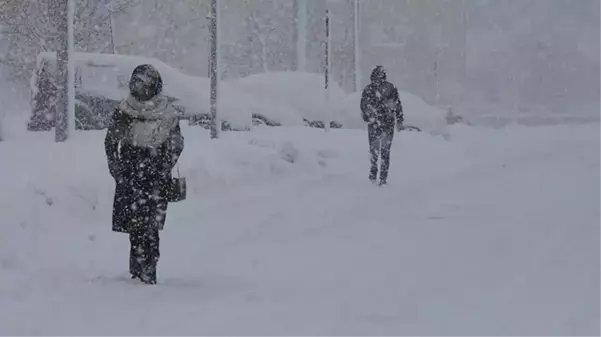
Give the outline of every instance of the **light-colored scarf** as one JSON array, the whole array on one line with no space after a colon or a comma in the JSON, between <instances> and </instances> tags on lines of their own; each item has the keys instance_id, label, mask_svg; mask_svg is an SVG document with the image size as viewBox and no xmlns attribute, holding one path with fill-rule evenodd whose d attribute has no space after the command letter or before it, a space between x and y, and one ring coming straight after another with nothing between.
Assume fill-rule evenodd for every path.
<instances>
[{"instance_id":1,"label":"light-colored scarf","mask_svg":"<svg viewBox=\"0 0 601 337\"><path fill-rule=\"evenodd\" d=\"M166 142L171 134L171 132L179 122L178 112L172 106L166 96L158 95L148 101L138 101L131 95L120 102L119 107L121 112L133 118L132 124L125 138L126 141L132 145L152 149L156 149Z\"/></svg>"}]
</instances>

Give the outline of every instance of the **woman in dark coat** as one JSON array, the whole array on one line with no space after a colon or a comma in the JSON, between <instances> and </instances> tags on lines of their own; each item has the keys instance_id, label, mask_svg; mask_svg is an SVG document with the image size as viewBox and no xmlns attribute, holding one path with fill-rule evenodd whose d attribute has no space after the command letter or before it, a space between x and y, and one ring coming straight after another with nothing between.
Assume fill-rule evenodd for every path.
<instances>
[{"instance_id":1,"label":"woman in dark coat","mask_svg":"<svg viewBox=\"0 0 601 337\"><path fill-rule=\"evenodd\" d=\"M164 226L169 196L172 190L172 170L185 146L179 125L179 116L162 92L162 80L158 71L150 65L141 65L134 70L130 82L130 95L120 103L113 116L105 138L105 148L110 172L116 183L112 220L112 231L128 233L130 237L130 256L129 267L132 278L137 278L147 284L156 284L156 268L160 256L159 247L159 232Z\"/></svg>"}]
</instances>

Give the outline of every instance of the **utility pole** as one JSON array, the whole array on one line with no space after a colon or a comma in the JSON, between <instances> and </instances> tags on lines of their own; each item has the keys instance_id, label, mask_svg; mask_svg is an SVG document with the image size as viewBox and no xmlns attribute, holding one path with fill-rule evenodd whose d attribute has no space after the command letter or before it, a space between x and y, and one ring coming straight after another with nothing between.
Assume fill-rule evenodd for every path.
<instances>
[{"instance_id":1,"label":"utility pole","mask_svg":"<svg viewBox=\"0 0 601 337\"><path fill-rule=\"evenodd\" d=\"M330 87L331 65L331 32L330 11L328 6L325 13L325 29L326 33L325 54L325 86L326 108L324 126L325 130L329 132L330 126L330 106L331 108L330 99ZM325 3L328 5L328 2Z\"/></svg>"},{"instance_id":2,"label":"utility pole","mask_svg":"<svg viewBox=\"0 0 601 337\"><path fill-rule=\"evenodd\" d=\"M468 53L467 36L468 26L467 5L466 0L461 0L460 4L461 10L461 42L460 46L461 50L461 78L460 85L461 89L459 95L459 100L462 104L466 104L467 95L465 94L467 93L466 89L468 81L467 66L467 51Z\"/></svg>"},{"instance_id":3,"label":"utility pole","mask_svg":"<svg viewBox=\"0 0 601 337\"><path fill-rule=\"evenodd\" d=\"M57 28L59 41L58 45L58 49L56 53L56 64L57 96L54 119L55 129L55 142L63 142L67 140L69 131L68 119L69 111L69 45L70 39L69 34L72 30L68 27L73 25L69 23L70 16L69 13L69 0L55 0L54 5L55 15L59 20Z\"/></svg>"},{"instance_id":4,"label":"utility pole","mask_svg":"<svg viewBox=\"0 0 601 337\"><path fill-rule=\"evenodd\" d=\"M354 80L355 88L355 92L359 92L361 90L362 80L361 66L360 35L360 11L359 0L353 0L354 9L353 10L353 25L354 49L354 67L355 76Z\"/></svg>"},{"instance_id":5,"label":"utility pole","mask_svg":"<svg viewBox=\"0 0 601 337\"><path fill-rule=\"evenodd\" d=\"M210 50L209 65L210 85L211 89L210 96L211 130L211 139L215 139L218 138L219 131L218 110L218 99L219 77L218 29L218 0L211 0L210 9L211 9L210 16Z\"/></svg>"},{"instance_id":6,"label":"utility pole","mask_svg":"<svg viewBox=\"0 0 601 337\"><path fill-rule=\"evenodd\" d=\"M307 32L307 0L295 0L294 2L296 13L295 19L296 27L296 71L303 72L306 70L306 48L307 40L306 42Z\"/></svg>"},{"instance_id":7,"label":"utility pole","mask_svg":"<svg viewBox=\"0 0 601 337\"><path fill-rule=\"evenodd\" d=\"M435 87L435 105L440 108L440 76L439 71L441 55L442 51L441 47L438 46L436 47L434 67Z\"/></svg>"},{"instance_id":8,"label":"utility pole","mask_svg":"<svg viewBox=\"0 0 601 337\"><path fill-rule=\"evenodd\" d=\"M74 134L76 125L75 120L75 99L76 95L75 86L75 70L76 60L74 46L74 41L75 35L74 28L75 20L74 22L75 12L76 0L68 0L68 57L67 66L68 72L67 74L68 78L67 82L68 88L68 96L67 123L70 134Z\"/></svg>"},{"instance_id":9,"label":"utility pole","mask_svg":"<svg viewBox=\"0 0 601 337\"><path fill-rule=\"evenodd\" d=\"M110 38L111 44L111 50L112 54L117 54L115 42L115 22L113 13L112 9L109 9L110 29L110 34L111 34Z\"/></svg>"}]
</instances>

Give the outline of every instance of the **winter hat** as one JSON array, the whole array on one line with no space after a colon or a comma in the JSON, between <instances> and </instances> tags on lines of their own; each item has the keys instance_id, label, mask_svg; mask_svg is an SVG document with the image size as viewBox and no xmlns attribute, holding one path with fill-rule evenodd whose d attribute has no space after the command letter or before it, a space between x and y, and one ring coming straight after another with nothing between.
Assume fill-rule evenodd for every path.
<instances>
[{"instance_id":1,"label":"winter hat","mask_svg":"<svg viewBox=\"0 0 601 337\"><path fill-rule=\"evenodd\" d=\"M147 101L151 99L162 92L163 85L161 76L156 68L149 64L144 64L136 67L133 72L129 84L130 94L136 99L140 101Z\"/></svg>"},{"instance_id":2,"label":"winter hat","mask_svg":"<svg viewBox=\"0 0 601 337\"><path fill-rule=\"evenodd\" d=\"M377 81L382 81L386 80L386 72L382 65L377 65L373 70L371 74L370 79L372 82Z\"/></svg>"}]
</instances>

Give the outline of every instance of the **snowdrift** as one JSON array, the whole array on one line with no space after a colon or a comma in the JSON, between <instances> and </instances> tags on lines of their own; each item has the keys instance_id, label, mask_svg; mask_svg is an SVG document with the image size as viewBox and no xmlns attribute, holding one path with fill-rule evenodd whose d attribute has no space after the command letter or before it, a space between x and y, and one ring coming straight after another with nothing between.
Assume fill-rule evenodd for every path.
<instances>
[{"instance_id":1,"label":"snowdrift","mask_svg":"<svg viewBox=\"0 0 601 337\"><path fill-rule=\"evenodd\" d=\"M94 232L107 230L112 206L113 182L109 175L103 148L104 131L75 132L66 143L55 143L53 133L14 132L0 144L0 187L0 212L4 225L0 230L20 230L21 226L28 228L47 228L49 223L64 223L66 216L69 223L80 224ZM203 199L220 190L246 185L259 186L266 183L275 183L289 179L295 180L353 170L359 165L364 166L366 146L363 132L351 130L334 130L331 136L318 129L300 127L256 128L249 132L223 132L219 141L209 141L208 131L197 127L189 127L182 123L186 146L179 165L181 174L187 177L191 200ZM397 138L408 144L403 146L402 157L408 158L405 168L423 160L411 160L423 157L422 151L436 151L438 158L446 158L450 161L462 151L456 146L439 138L429 138L425 135L401 136ZM11 246L11 233L0 232L0 251ZM190 207L194 201L185 201L180 207ZM395 151L401 153L401 146L396 146ZM451 168L454 161L448 164L446 170ZM432 167L439 167L432 162Z\"/></svg>"},{"instance_id":2,"label":"snowdrift","mask_svg":"<svg viewBox=\"0 0 601 337\"><path fill-rule=\"evenodd\" d=\"M331 83L329 105L327 100L324 88L324 79L322 75L309 73L291 72L275 72L248 76L244 78L231 81L256 98L261 98L264 106L273 105L283 107L276 114L266 113L267 116L289 126L304 126L304 119L311 121L323 121L327 119L333 120L346 125L347 118L338 107L346 98L344 91L335 83Z\"/></svg>"},{"instance_id":3,"label":"snowdrift","mask_svg":"<svg viewBox=\"0 0 601 337\"><path fill-rule=\"evenodd\" d=\"M329 101L327 101L324 91L324 80L322 75L308 73L282 72L280 73L268 73L248 76L239 80L231 81L253 97L262 99L263 106L273 105L281 108L276 111L265 107L265 115L280 122L284 125L303 125L303 119L312 120L324 120L328 119L341 123L344 128L359 129L365 129L365 124L361 118L360 105L361 93L346 94L335 82L331 84ZM446 111L430 106L420 98L407 92L400 91L399 94L404 106L405 120L407 125L415 126L425 131L436 133L443 133L446 127Z\"/></svg>"},{"instance_id":4,"label":"snowdrift","mask_svg":"<svg viewBox=\"0 0 601 337\"><path fill-rule=\"evenodd\" d=\"M357 167L367 167L367 146L364 131L338 129L326 134L318 129L301 127L255 128L248 132L223 132L218 141L209 141L208 131L201 128L187 126L182 122L186 146L179 165L182 175L188 177L191 198L203 198L213 192L224 188L248 184L255 186L283 179L295 179L359 171ZM15 132L0 144L1 174L0 212L7 223L16 223L47 220L49 215L57 214L56 220L67 215L83 221L97 218L106 223L112 201L113 182L109 175L103 148L104 131L75 132L66 143L55 143L53 133ZM396 138L392 156L405 173L400 178L416 182L455 172L470 167L475 159L489 161L502 153L519 149L529 134L542 134L538 141L528 140L532 146L542 146L553 138L555 130L563 134L578 134L579 130L596 130L594 126L542 128L513 127L507 130L494 130L452 126L452 138L434 137L426 133L399 133Z\"/></svg>"}]
</instances>

